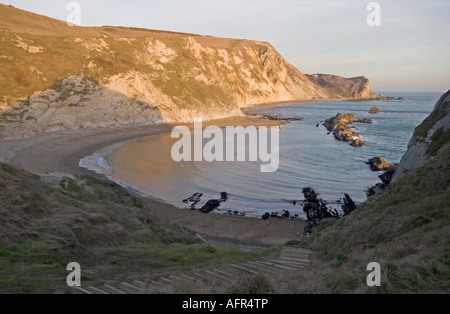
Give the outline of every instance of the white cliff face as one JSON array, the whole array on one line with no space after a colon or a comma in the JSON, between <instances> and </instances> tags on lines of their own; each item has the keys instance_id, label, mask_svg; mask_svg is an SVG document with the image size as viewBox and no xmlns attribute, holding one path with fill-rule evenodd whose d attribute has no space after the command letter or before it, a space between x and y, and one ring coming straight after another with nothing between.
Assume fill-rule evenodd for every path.
<instances>
[{"instance_id":1,"label":"white cliff face","mask_svg":"<svg viewBox=\"0 0 450 314\"><path fill-rule=\"evenodd\" d=\"M430 116L417 128L415 133L408 146L408 150L403 157L393 177L392 181L394 182L400 179L406 172L422 166L430 160L434 158L433 153L435 154L446 144L444 141L438 146L433 149L437 151L430 151L430 148L433 148L433 141L438 139L435 138L436 134L443 134L442 136L449 132L450 126L450 91L449 91L441 97Z\"/></svg>"},{"instance_id":2,"label":"white cliff face","mask_svg":"<svg viewBox=\"0 0 450 314\"><path fill-rule=\"evenodd\" d=\"M132 124L145 124L159 122L191 122L195 117L209 120L242 115L240 108L257 103L344 97L367 98L368 79L351 79L352 89L346 94L346 85L336 93L325 84L319 85L287 62L269 43L215 38L191 35L157 33L154 37L144 38L79 37L65 38L62 46L57 39L9 34L0 41L0 46L15 43L12 55L2 54L3 59L13 58L17 71L31 74L33 79L18 85L11 85L17 94L0 94L0 138L12 138L29 137L37 134L65 129L77 129L107 127ZM58 63L59 68L47 67L49 58L58 58L66 61ZM347 79L340 78L333 81L333 89ZM15 54L20 55L25 65L23 69ZM52 39L57 42L58 51L54 51Z\"/></svg>"},{"instance_id":3,"label":"white cliff face","mask_svg":"<svg viewBox=\"0 0 450 314\"><path fill-rule=\"evenodd\" d=\"M154 105L134 98L130 98L95 81L79 76L74 76L61 80L54 88L30 97L27 101L17 103L13 106L6 109L2 112L3 116L0 130L4 138L21 138L33 136L37 134L57 131L67 129L83 129L109 127L130 124L142 124L153 123L162 121L162 117Z\"/></svg>"}]
</instances>

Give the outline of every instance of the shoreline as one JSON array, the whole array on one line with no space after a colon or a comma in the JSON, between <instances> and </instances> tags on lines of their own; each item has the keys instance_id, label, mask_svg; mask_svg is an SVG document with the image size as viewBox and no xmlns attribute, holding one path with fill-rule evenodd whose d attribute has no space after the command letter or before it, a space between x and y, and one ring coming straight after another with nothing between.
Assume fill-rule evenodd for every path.
<instances>
[{"instance_id":1,"label":"shoreline","mask_svg":"<svg viewBox=\"0 0 450 314\"><path fill-rule=\"evenodd\" d=\"M353 101L377 101L376 97L372 99L368 98L359 98L347 97L345 98L335 98L319 99L301 100L283 101L275 102L271 102L252 104L240 108L241 110L245 110L263 108L278 107L291 105L298 104L317 103L324 102L330 102Z\"/></svg>"},{"instance_id":2,"label":"shoreline","mask_svg":"<svg viewBox=\"0 0 450 314\"><path fill-rule=\"evenodd\" d=\"M192 128L194 123L165 123L141 126L132 125L110 128L103 128L87 130L66 130L50 133L39 134L31 138L11 140L0 139L0 161L9 163L22 169L41 174L95 175L110 180L106 174L99 174L85 168L80 167L79 163L82 159L106 149L112 147L145 137L169 134L176 125L186 125ZM151 196L145 195L143 198L152 210L152 214L162 220L178 224L206 237L212 237L216 239L222 239L224 243L244 243L259 246L281 245L291 240L300 240L306 223L302 221L270 219L265 221L260 218L229 216L225 215L206 215L197 211L185 211ZM273 121L251 117L245 115L213 120L203 122L203 127L210 125L215 125L219 127L241 125L261 125L270 126L283 124L283 121ZM310 100L255 104L242 110L319 102L345 101L348 99L326 99L324 100ZM135 189L128 187L129 192L136 193Z\"/></svg>"},{"instance_id":3,"label":"shoreline","mask_svg":"<svg viewBox=\"0 0 450 314\"><path fill-rule=\"evenodd\" d=\"M68 130L38 135L32 138L15 140L0 140L0 161L9 163L17 167L34 173L43 174L96 175L109 180L105 174L99 174L79 166L79 162L84 158L112 146L147 136L169 134L175 125L161 124L159 125L134 126L89 130ZM297 240L301 239L305 223L301 221L270 219L266 221L259 218L204 214L198 211L187 211L148 196L141 196L154 217L163 221L174 223L191 230L208 238L214 238L217 243L235 245L265 247L282 245L291 240ZM279 125L279 121L270 121L245 117L232 117L204 122L204 127L213 124L218 126L235 125ZM131 193L138 194L129 188L128 188ZM180 123L179 125L190 125Z\"/></svg>"},{"instance_id":4,"label":"shoreline","mask_svg":"<svg viewBox=\"0 0 450 314\"><path fill-rule=\"evenodd\" d=\"M157 174L158 172L162 172L168 176L173 175L177 172L177 163L173 161L170 153L172 144L172 140L169 133L162 132L162 133L139 137L132 139L106 147L80 160L79 166L85 168L98 174L106 176L108 179L127 189L131 190L142 197L147 197L153 200L165 203L175 207L181 210L189 210L189 206L179 203L171 202L160 197L164 192L165 188L162 182L158 185L163 187L163 190L158 190L151 192L142 185L145 182L152 177L151 173ZM229 118L214 120L203 122L202 130L211 125L217 126L223 129L231 125L239 125L244 127L251 126L259 127L262 126L280 126L288 121L270 120L248 116L243 117ZM151 149L145 151L145 160L149 161L152 170L149 174L147 171L143 181L141 175L145 170L130 172L128 164L141 165L141 159L133 159L137 154L141 154L142 142L149 143L144 147L159 147L155 150ZM193 122L186 124L182 124L192 130L194 126ZM208 215L224 216L225 213L213 212ZM261 219L261 215L250 215L246 217ZM132 154L129 153L131 149Z\"/></svg>"},{"instance_id":5,"label":"shoreline","mask_svg":"<svg viewBox=\"0 0 450 314\"><path fill-rule=\"evenodd\" d=\"M0 140L0 160L31 172L43 174L97 175L110 180L106 174L100 174L79 166L80 161L85 158L108 148L127 143L144 137L170 134L174 126L185 125L192 128L194 123L164 123L141 126L133 125L102 129L80 130L65 130L52 133L40 134L28 139L6 140ZM181 210L174 206L162 201L155 197L143 193L143 197L157 218L180 225L203 235L223 239L224 243L238 242L261 246L280 245L292 240L300 240L306 222L297 220L293 221L288 219L271 219L264 221L260 218L231 216L216 214L210 215L197 212ZM252 117L245 115L212 120L202 122L204 127L211 125L222 127L239 125L244 126L267 126L282 125L284 121L274 121ZM317 100L290 101L284 102L255 104L242 110L321 102L346 101L350 99L323 99ZM127 189L136 194L136 190L128 186Z\"/></svg>"}]
</instances>

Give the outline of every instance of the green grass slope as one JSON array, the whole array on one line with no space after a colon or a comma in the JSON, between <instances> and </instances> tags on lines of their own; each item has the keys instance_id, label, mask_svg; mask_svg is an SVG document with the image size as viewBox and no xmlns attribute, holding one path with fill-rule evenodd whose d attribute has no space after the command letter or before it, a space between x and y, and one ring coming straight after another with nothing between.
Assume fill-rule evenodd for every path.
<instances>
[{"instance_id":1,"label":"green grass slope","mask_svg":"<svg viewBox=\"0 0 450 314\"><path fill-rule=\"evenodd\" d=\"M133 196L117 185L108 181L89 176L76 177L40 177L18 169L6 164L0 164L0 293L21 293L64 292L66 288L67 264L71 262L78 262L82 266L82 284L93 283L103 280L117 280L133 274L143 274L154 273L166 269L218 263L234 260L259 258L264 252L243 253L233 249L217 248L204 244L191 232L175 225L158 221L152 218L151 210L145 202Z\"/></svg>"}]
</instances>

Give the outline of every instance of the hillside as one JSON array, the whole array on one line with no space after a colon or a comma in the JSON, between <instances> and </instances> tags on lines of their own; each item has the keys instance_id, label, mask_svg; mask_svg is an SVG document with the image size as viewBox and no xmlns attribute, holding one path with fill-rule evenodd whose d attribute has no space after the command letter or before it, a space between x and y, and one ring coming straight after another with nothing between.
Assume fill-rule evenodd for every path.
<instances>
[{"instance_id":1,"label":"hillside","mask_svg":"<svg viewBox=\"0 0 450 314\"><path fill-rule=\"evenodd\" d=\"M339 220L322 221L320 228L314 229L312 238L303 240L299 246L312 248L316 253L317 259L313 273L303 272L295 278L285 278L280 280L286 285L297 287L297 292L368 293L450 293L450 248L449 244L450 234L450 140L448 134L450 115L449 109L450 90L439 100L430 116L417 128L398 170L395 182L391 183L386 190L373 196L349 216ZM368 273L365 269L369 262L380 262L382 274L382 287L370 288L366 285L366 277Z\"/></svg>"},{"instance_id":2,"label":"hillside","mask_svg":"<svg viewBox=\"0 0 450 314\"><path fill-rule=\"evenodd\" d=\"M408 146L408 150L402 159L393 177L393 181L397 181L408 171L423 165L430 160L434 159L442 147L450 141L450 90L446 93L445 93L437 103L432 113L422 124L417 127L411 140Z\"/></svg>"},{"instance_id":3,"label":"hillside","mask_svg":"<svg viewBox=\"0 0 450 314\"><path fill-rule=\"evenodd\" d=\"M64 129L77 129L160 122L192 121L195 116L209 120L231 116L242 115L241 107L267 102L337 98L372 98L369 81L363 77L348 79L330 76L319 81L303 74L282 57L269 43L255 41L223 38L121 27L70 27L64 22L6 6L0 5L0 125L0 137L7 138L29 137L36 134Z\"/></svg>"},{"instance_id":4,"label":"hillside","mask_svg":"<svg viewBox=\"0 0 450 314\"><path fill-rule=\"evenodd\" d=\"M78 262L82 266L84 282L94 282L100 279L119 279L132 274L157 273L165 269L189 267L195 265L213 264L231 260L250 259L267 254L260 251L244 253L228 248L214 248L200 241L193 232L155 218L150 207L145 201L132 195L114 183L91 176L35 175L6 164L0 164L0 293L50 293L67 291L66 278L66 267L69 262Z\"/></svg>"},{"instance_id":5,"label":"hillside","mask_svg":"<svg viewBox=\"0 0 450 314\"><path fill-rule=\"evenodd\" d=\"M343 97L366 98L373 98L374 96L370 89L370 83L368 79L364 77L345 78L338 76L326 74L316 74L307 76L311 81L320 86L324 89L327 90L330 97L333 96L338 98Z\"/></svg>"},{"instance_id":6,"label":"hillside","mask_svg":"<svg viewBox=\"0 0 450 314\"><path fill-rule=\"evenodd\" d=\"M0 164L0 293L27 293L65 291L65 267L69 261L78 261L86 271L82 280L94 283L100 279L120 280L134 274L153 273L169 268L181 269L185 267L254 258L268 253L258 251L248 254L225 248L214 248L199 241L193 233L177 226L159 221L152 214L152 208L144 201L132 195L114 183L91 176L47 175L38 176L6 164ZM384 191L372 197L349 216L338 220L324 220L313 232L312 237L289 245L314 249L312 266L289 276L282 275L246 277L227 286L220 287L221 291L233 291L237 287L240 294L251 286L255 293L428 293L449 293L450 281L449 248L450 228L450 163L450 144L446 139L433 145L433 157L423 165L411 169ZM382 269L382 288L369 288L366 284L366 265L370 262L380 262ZM429 131L443 119L431 119L444 108L440 104L425 122ZM204 287L204 291L217 292L217 287ZM184 287L188 293L191 287Z\"/></svg>"}]
</instances>

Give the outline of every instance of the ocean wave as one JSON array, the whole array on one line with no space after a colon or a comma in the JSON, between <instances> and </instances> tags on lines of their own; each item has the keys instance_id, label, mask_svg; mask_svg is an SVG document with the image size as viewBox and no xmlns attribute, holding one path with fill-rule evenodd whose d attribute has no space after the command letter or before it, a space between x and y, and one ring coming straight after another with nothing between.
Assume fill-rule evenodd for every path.
<instances>
[{"instance_id":1,"label":"ocean wave","mask_svg":"<svg viewBox=\"0 0 450 314\"><path fill-rule=\"evenodd\" d=\"M103 149L103 152L97 152L91 155L87 156L83 158L79 161L79 166L81 167L97 173L102 174L109 176L115 173L114 168L108 163L107 159L110 154L125 143L120 144L114 144L114 146Z\"/></svg>"}]
</instances>

